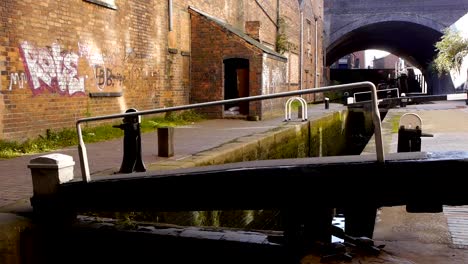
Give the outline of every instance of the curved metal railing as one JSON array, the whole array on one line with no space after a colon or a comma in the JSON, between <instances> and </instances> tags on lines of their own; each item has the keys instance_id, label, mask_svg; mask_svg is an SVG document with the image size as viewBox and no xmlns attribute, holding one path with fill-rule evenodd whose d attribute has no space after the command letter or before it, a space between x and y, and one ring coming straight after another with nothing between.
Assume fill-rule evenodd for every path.
<instances>
[{"instance_id":1,"label":"curved metal railing","mask_svg":"<svg viewBox=\"0 0 468 264\"><path fill-rule=\"evenodd\" d=\"M293 97L289 99L288 99L286 103L285 104L285 120L283 121L287 121L291 120L292 104L295 100L299 101L301 104L302 116L301 114L302 121L304 121L308 119L307 112L308 114L307 107L307 102L301 97Z\"/></svg>"}]
</instances>

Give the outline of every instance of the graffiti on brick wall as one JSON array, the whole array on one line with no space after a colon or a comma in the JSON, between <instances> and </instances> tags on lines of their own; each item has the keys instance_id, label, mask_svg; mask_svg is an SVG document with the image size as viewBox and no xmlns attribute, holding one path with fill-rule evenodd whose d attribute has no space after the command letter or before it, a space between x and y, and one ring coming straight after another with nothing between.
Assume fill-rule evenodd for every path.
<instances>
[{"instance_id":1,"label":"graffiti on brick wall","mask_svg":"<svg viewBox=\"0 0 468 264\"><path fill-rule=\"evenodd\" d=\"M272 76L271 83L272 91L269 92L274 93L278 92L276 90L285 82L284 79L284 72L278 68L274 68L272 71L272 73L271 78Z\"/></svg>"},{"instance_id":2,"label":"graffiti on brick wall","mask_svg":"<svg viewBox=\"0 0 468 264\"><path fill-rule=\"evenodd\" d=\"M281 91L280 88L286 81L286 69L285 67L275 66L269 65L265 59L263 63L262 82L262 90L263 94L267 94L274 93Z\"/></svg>"},{"instance_id":3,"label":"graffiti on brick wall","mask_svg":"<svg viewBox=\"0 0 468 264\"><path fill-rule=\"evenodd\" d=\"M24 61L26 74L29 81L28 83L30 87L35 95L39 94L46 90L64 95L84 94L85 88L85 78L78 75L78 65L79 55L72 52L62 51L60 46L54 42L51 47L43 48L38 48L25 41L20 46L20 51Z\"/></svg>"},{"instance_id":4,"label":"graffiti on brick wall","mask_svg":"<svg viewBox=\"0 0 468 264\"><path fill-rule=\"evenodd\" d=\"M269 69L265 63L264 63L263 67L262 76L262 94L268 94L270 87L270 73Z\"/></svg>"},{"instance_id":5,"label":"graffiti on brick wall","mask_svg":"<svg viewBox=\"0 0 468 264\"><path fill-rule=\"evenodd\" d=\"M24 88L24 84L27 83L27 78L25 73L23 72L15 72L10 74L10 80L9 84L8 89L10 92L12 90L14 86L18 86L19 89L23 89Z\"/></svg>"},{"instance_id":6,"label":"graffiti on brick wall","mask_svg":"<svg viewBox=\"0 0 468 264\"><path fill-rule=\"evenodd\" d=\"M89 82L93 82L97 90L103 91L107 88L114 90L122 87L124 81L128 81L132 85L136 80L153 79L157 77L159 73L153 66L144 64L140 59L135 58L135 52L130 52L122 59L119 52L111 52L101 51L86 44L78 43L78 52L74 52L63 50L59 44L55 43L47 47L37 47L25 40L20 46L20 51L23 61L25 72L14 73L10 74L10 83L7 89L23 88L27 83L35 96L47 90L64 95L85 95L85 81L89 88Z\"/></svg>"},{"instance_id":7,"label":"graffiti on brick wall","mask_svg":"<svg viewBox=\"0 0 468 264\"><path fill-rule=\"evenodd\" d=\"M94 78L96 82L96 84L99 90L104 90L105 87L114 86L114 85L117 81L121 83L124 79L124 77L120 74L116 74L115 76L112 72L112 69L106 68L105 66L97 65L95 66L94 67Z\"/></svg>"},{"instance_id":8,"label":"graffiti on brick wall","mask_svg":"<svg viewBox=\"0 0 468 264\"><path fill-rule=\"evenodd\" d=\"M103 53L93 51L88 45L84 44L78 43L80 57L83 57L87 59L88 63L93 69L93 75L96 86L101 92L107 87L111 87L117 84L121 85L125 78L122 74L118 73L113 73L114 70L111 65L115 65L119 62L115 60L118 56L114 54L109 54L103 55Z\"/></svg>"},{"instance_id":9,"label":"graffiti on brick wall","mask_svg":"<svg viewBox=\"0 0 468 264\"><path fill-rule=\"evenodd\" d=\"M24 76L14 74L10 76L10 88L18 83L20 88L27 82L35 95L39 94L46 90L64 95L72 95L79 94L84 95L85 89L85 81L89 75L79 75L78 70L78 63L81 58L85 59L92 70L95 84L98 90L102 91L107 87L112 87L117 84L120 86L125 78L122 74L116 72L112 65L118 64L115 53L106 56L101 53L90 49L88 45L84 44L78 43L78 53L62 50L59 44L53 43L50 47L40 48L36 47L26 41L20 45L20 51L23 58L25 68L25 72Z\"/></svg>"}]
</instances>

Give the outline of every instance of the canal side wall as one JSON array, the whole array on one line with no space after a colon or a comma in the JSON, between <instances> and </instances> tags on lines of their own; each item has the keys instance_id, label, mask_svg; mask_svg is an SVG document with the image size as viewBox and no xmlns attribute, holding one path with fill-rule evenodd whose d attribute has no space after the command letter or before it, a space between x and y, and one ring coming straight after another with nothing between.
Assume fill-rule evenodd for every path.
<instances>
[{"instance_id":1,"label":"canal side wall","mask_svg":"<svg viewBox=\"0 0 468 264\"><path fill-rule=\"evenodd\" d=\"M168 161L160 162L148 165L148 170L167 170L200 166L214 165L246 161L274 159L315 157L336 155L342 152L346 147L346 125L348 114L344 109L340 111L332 112L320 118L309 120L305 122L286 122L281 126L268 131L254 134L249 136L241 137L216 147L177 161Z\"/></svg>"},{"instance_id":2,"label":"canal side wall","mask_svg":"<svg viewBox=\"0 0 468 264\"><path fill-rule=\"evenodd\" d=\"M24 235L33 225L30 219L14 214L0 213L0 263L16 264L25 263L29 263L24 257L21 253L26 253L24 246L27 242Z\"/></svg>"}]
</instances>

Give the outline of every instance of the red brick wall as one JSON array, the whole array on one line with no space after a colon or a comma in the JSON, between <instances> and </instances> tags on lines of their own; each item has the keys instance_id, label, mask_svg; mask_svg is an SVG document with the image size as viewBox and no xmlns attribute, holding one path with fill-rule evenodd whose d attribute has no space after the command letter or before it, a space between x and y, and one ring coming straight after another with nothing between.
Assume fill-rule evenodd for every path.
<instances>
[{"instance_id":1,"label":"red brick wall","mask_svg":"<svg viewBox=\"0 0 468 264\"><path fill-rule=\"evenodd\" d=\"M355 57L355 59L359 59L359 69L366 69L366 65L365 65L366 63L365 52L364 50L362 51L358 51L353 53Z\"/></svg>"},{"instance_id":2,"label":"red brick wall","mask_svg":"<svg viewBox=\"0 0 468 264\"><path fill-rule=\"evenodd\" d=\"M395 64L399 61L399 57L396 56L392 54L389 54L389 55L382 57L378 59L374 59L373 62L373 69L395 69Z\"/></svg>"},{"instance_id":3,"label":"red brick wall","mask_svg":"<svg viewBox=\"0 0 468 264\"><path fill-rule=\"evenodd\" d=\"M200 83L214 92L200 95L209 98L222 99L222 89L215 90L215 86L222 87L223 56L244 56L250 60L250 87L256 87L251 94L261 94L263 61L260 55L251 50L246 51L246 46L234 38L220 40L228 49L224 52L212 50L200 61L191 61L191 53L196 52L191 43L191 21L187 6L193 6L226 21L230 24L244 31L245 21L260 21L260 41L274 48L276 38L277 0L243 1L205 0L173 0L173 32L168 32L168 1L115 0L117 11L80 0L46 0L29 2L14 0L2 0L0 4L0 139L23 139L41 134L47 129L73 128L77 119L84 117L120 113L131 107L141 110L173 105L188 104L191 92L194 99L202 91L190 81L196 78L210 80ZM280 16L284 16L288 23L288 38L297 47L292 52L299 53L299 16L297 0L282 0L280 6ZM313 13L323 19L323 1L314 1ZM190 69L208 69L208 75L190 77ZM256 113L260 111L260 103L251 103L250 109ZM297 84L289 84L289 90L297 89ZM321 66L322 50L320 41L319 53ZM308 10L305 17L313 17ZM323 28L320 23L320 34Z\"/></svg>"},{"instance_id":4,"label":"red brick wall","mask_svg":"<svg viewBox=\"0 0 468 264\"><path fill-rule=\"evenodd\" d=\"M73 127L77 119L84 117L120 113L131 107L142 110L187 103L189 90L188 77L189 59L178 50L175 54L168 52L167 39L167 1L158 1L116 0L117 11L80 0L70 0L64 1L46 0L35 2L4 0L0 5L1 28L0 35L0 139L20 139L42 133L47 129L60 129L64 127ZM109 93L120 94L123 96L114 96L94 97L98 95L109 95Z\"/></svg>"},{"instance_id":5,"label":"red brick wall","mask_svg":"<svg viewBox=\"0 0 468 264\"><path fill-rule=\"evenodd\" d=\"M303 49L304 59L303 88L309 88L320 87L324 85L324 69L323 65L324 61L323 52L324 31L323 20L324 15L323 12L323 0L313 1L313 5L310 1L305 1L304 12L304 51ZM321 94L316 94L303 97L310 102L321 101L323 97ZM317 31L317 41L316 38L316 29Z\"/></svg>"},{"instance_id":6,"label":"red brick wall","mask_svg":"<svg viewBox=\"0 0 468 264\"><path fill-rule=\"evenodd\" d=\"M261 93L262 52L258 49L252 47L239 37L229 32L214 22L208 20L195 12L191 12L192 28L191 34L192 38L192 66L191 83L192 87L191 98L191 103L195 103L219 100L224 100L224 88L223 60L231 58L241 58L249 60L249 79L250 95L257 95ZM213 117L222 117L222 106L204 109L205 113ZM250 110L253 115L260 109L255 103L250 103Z\"/></svg>"},{"instance_id":7,"label":"red brick wall","mask_svg":"<svg viewBox=\"0 0 468 264\"><path fill-rule=\"evenodd\" d=\"M4 86L5 81L2 77L2 75L7 73L7 67L9 67L9 63L7 59L9 48L9 40L7 32L8 14L7 5L7 1L2 1L0 4L0 90ZM4 128L3 122L5 110L5 106L3 93L0 92L0 136Z\"/></svg>"},{"instance_id":8,"label":"red brick wall","mask_svg":"<svg viewBox=\"0 0 468 264\"><path fill-rule=\"evenodd\" d=\"M303 59L302 74L302 89L315 87L316 79L319 87L324 84L323 51L324 29L323 24L323 0L316 1L304 1L303 12L303 38L302 55ZM286 29L287 41L291 43L291 48L290 52L298 57L297 63L300 64L301 34L301 22L300 11L298 1L280 1L280 17L284 20ZM303 98L311 102L321 100L321 96L307 95ZM301 87L300 82L301 81L290 83L290 90L295 90ZM317 47L315 41L315 27L317 17ZM291 69L300 69L299 65L292 65ZM317 48L317 63L318 67L315 66L316 48ZM316 72L320 74L316 78Z\"/></svg>"},{"instance_id":9,"label":"red brick wall","mask_svg":"<svg viewBox=\"0 0 468 264\"><path fill-rule=\"evenodd\" d=\"M219 18L226 21L230 24L242 30L244 26L244 8L247 2L254 2L252 1L237 1L215 0L173 0L175 6L185 12L187 12L189 6L196 8L210 14L215 14Z\"/></svg>"},{"instance_id":10,"label":"red brick wall","mask_svg":"<svg viewBox=\"0 0 468 264\"><path fill-rule=\"evenodd\" d=\"M249 36L258 41L260 40L260 21L246 21L245 26L245 33Z\"/></svg>"},{"instance_id":11,"label":"red brick wall","mask_svg":"<svg viewBox=\"0 0 468 264\"><path fill-rule=\"evenodd\" d=\"M284 21L286 30L285 32L287 36L287 40L293 44L292 48L294 52L299 52L300 40L300 13L298 1L280 1L280 16ZM309 1L304 1L307 2Z\"/></svg>"},{"instance_id":12,"label":"red brick wall","mask_svg":"<svg viewBox=\"0 0 468 264\"><path fill-rule=\"evenodd\" d=\"M244 1L244 17L245 21L259 21L261 26L260 31L260 38L262 43L274 49L276 40L276 27L278 18L277 17L277 0L258 0L256 1ZM291 0L287 0L284 2L291 2Z\"/></svg>"}]
</instances>

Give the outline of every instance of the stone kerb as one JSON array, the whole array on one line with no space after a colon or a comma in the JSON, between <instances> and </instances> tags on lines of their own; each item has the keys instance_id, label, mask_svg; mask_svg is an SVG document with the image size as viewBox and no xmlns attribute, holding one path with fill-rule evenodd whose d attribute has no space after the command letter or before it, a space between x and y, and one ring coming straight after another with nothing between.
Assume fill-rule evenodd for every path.
<instances>
[{"instance_id":1,"label":"stone kerb","mask_svg":"<svg viewBox=\"0 0 468 264\"><path fill-rule=\"evenodd\" d=\"M272 130L239 138L235 140L211 149L197 153L189 157L182 160L161 162L149 165L149 170L168 170L200 166L225 164L225 163L246 161L258 159L263 154L258 151L261 143L276 144L275 138L278 134L282 134L288 131L295 134L297 130L296 125L284 125ZM302 125L309 125L305 121ZM268 148L268 146L260 146L263 148ZM264 139L272 139L266 141Z\"/></svg>"},{"instance_id":2,"label":"stone kerb","mask_svg":"<svg viewBox=\"0 0 468 264\"><path fill-rule=\"evenodd\" d=\"M394 153L396 152L396 144L392 138L397 137L397 133L392 132L393 126L394 118L398 117L402 114L394 111L390 110L382 122L382 134L385 154ZM368 143L364 149L361 153L361 155L371 154L375 154L376 149L375 144L375 135L372 135Z\"/></svg>"}]
</instances>

